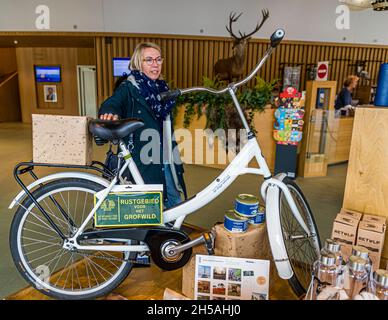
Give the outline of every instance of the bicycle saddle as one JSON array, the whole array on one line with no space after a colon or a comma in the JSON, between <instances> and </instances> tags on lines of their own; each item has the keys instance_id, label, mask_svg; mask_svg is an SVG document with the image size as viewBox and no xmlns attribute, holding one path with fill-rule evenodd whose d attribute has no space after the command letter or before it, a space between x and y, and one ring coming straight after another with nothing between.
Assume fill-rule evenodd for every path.
<instances>
[{"instance_id":1,"label":"bicycle saddle","mask_svg":"<svg viewBox=\"0 0 388 320\"><path fill-rule=\"evenodd\" d=\"M138 129L144 126L144 122L142 120L135 118L126 118L128 119L116 120L101 120L97 119L90 121L89 126L89 130L93 135L97 136L102 139L109 140L109 141L122 139Z\"/></svg>"}]
</instances>

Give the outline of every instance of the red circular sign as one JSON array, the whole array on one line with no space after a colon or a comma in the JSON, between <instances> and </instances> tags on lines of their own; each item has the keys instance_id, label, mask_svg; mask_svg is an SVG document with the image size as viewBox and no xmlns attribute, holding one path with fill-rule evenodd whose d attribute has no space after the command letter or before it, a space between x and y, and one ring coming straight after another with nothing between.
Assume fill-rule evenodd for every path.
<instances>
[{"instance_id":1,"label":"red circular sign","mask_svg":"<svg viewBox=\"0 0 388 320\"><path fill-rule=\"evenodd\" d=\"M327 77L328 72L328 68L326 64L320 64L317 70L317 75L319 79L323 79Z\"/></svg>"}]
</instances>

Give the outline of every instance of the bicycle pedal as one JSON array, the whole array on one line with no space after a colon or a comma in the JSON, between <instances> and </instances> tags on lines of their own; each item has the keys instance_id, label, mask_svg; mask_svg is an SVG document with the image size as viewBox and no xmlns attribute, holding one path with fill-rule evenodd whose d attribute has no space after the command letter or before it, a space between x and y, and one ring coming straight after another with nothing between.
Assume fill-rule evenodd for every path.
<instances>
[{"instance_id":1,"label":"bicycle pedal","mask_svg":"<svg viewBox=\"0 0 388 320\"><path fill-rule=\"evenodd\" d=\"M204 244L207 251L209 255L214 255L214 240L213 235L209 232L203 234L203 239L204 237L205 242Z\"/></svg>"}]
</instances>

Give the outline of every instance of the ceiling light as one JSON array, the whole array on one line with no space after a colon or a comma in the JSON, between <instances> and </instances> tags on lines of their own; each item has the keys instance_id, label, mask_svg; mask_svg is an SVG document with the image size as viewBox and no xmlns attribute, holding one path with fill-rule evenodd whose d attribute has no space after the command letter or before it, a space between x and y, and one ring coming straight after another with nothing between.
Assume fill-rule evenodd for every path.
<instances>
[{"instance_id":1,"label":"ceiling light","mask_svg":"<svg viewBox=\"0 0 388 320\"><path fill-rule=\"evenodd\" d=\"M348 6L350 10L357 11L364 10L370 8L372 8L371 1L372 0L339 0L339 2Z\"/></svg>"}]
</instances>

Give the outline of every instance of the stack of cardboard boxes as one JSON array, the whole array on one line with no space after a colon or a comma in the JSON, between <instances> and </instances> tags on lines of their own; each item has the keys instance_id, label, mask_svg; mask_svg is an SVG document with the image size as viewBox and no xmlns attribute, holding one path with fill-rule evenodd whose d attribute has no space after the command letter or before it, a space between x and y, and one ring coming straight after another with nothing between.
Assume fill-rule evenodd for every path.
<instances>
[{"instance_id":1,"label":"stack of cardboard boxes","mask_svg":"<svg viewBox=\"0 0 388 320\"><path fill-rule=\"evenodd\" d=\"M380 217L367 214L363 214L358 212L346 209L341 209L340 213L336 217L333 226L331 238L341 244L341 251L345 259L346 259L350 256L354 245L362 246L368 249L369 253L374 269L378 269L380 266L381 253L384 245L384 241L386 226L386 221L384 217Z\"/></svg>"}]
</instances>

